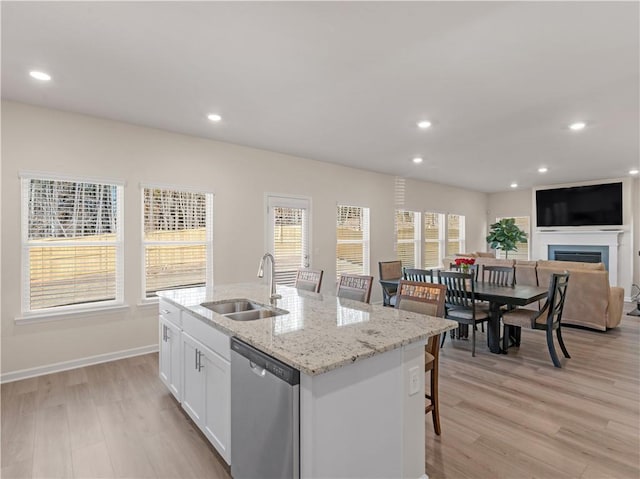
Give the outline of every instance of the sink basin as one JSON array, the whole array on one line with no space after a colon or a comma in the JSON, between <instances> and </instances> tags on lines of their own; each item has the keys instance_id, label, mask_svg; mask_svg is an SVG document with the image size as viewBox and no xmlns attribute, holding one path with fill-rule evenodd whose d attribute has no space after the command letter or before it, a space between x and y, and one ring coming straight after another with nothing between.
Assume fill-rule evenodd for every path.
<instances>
[{"instance_id":1,"label":"sink basin","mask_svg":"<svg viewBox=\"0 0 640 479\"><path fill-rule=\"evenodd\" d=\"M254 302L248 299L241 298L239 299L233 299L201 303L201 306L205 307L217 313L225 316L230 319L237 321L249 321L276 316L284 314L288 314L288 311Z\"/></svg>"},{"instance_id":2,"label":"sink basin","mask_svg":"<svg viewBox=\"0 0 640 479\"><path fill-rule=\"evenodd\" d=\"M267 318L284 314L288 314L288 311L276 308L272 309L265 307L261 309L251 310L227 314L225 316L230 319L237 321L250 321L260 319Z\"/></svg>"},{"instance_id":3,"label":"sink basin","mask_svg":"<svg viewBox=\"0 0 640 479\"><path fill-rule=\"evenodd\" d=\"M226 300L203 303L200 305L220 314L227 314L231 313L258 310L267 307L265 306L251 301L247 299L229 299L231 300Z\"/></svg>"}]
</instances>

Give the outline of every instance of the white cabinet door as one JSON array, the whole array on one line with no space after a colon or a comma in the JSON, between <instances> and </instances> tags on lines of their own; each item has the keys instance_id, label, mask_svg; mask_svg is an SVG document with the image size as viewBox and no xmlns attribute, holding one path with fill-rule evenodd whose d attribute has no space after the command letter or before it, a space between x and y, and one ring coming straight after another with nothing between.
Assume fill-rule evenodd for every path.
<instances>
[{"instance_id":1,"label":"white cabinet door","mask_svg":"<svg viewBox=\"0 0 640 479\"><path fill-rule=\"evenodd\" d=\"M160 337L159 360L160 378L174 396L180 403L182 393L181 380L182 376L181 339L181 329L160 315Z\"/></svg>"},{"instance_id":2,"label":"white cabinet door","mask_svg":"<svg viewBox=\"0 0 640 479\"><path fill-rule=\"evenodd\" d=\"M203 370L205 374L205 410L203 432L225 460L230 464L230 362L204 347L204 354L202 358Z\"/></svg>"},{"instance_id":3,"label":"white cabinet door","mask_svg":"<svg viewBox=\"0 0 640 479\"><path fill-rule=\"evenodd\" d=\"M202 357L202 345L187 334L183 332L182 337L182 369L183 389L182 406L187 413L198 426L202 428L204 413L204 375L202 372L202 366L200 361Z\"/></svg>"},{"instance_id":4,"label":"white cabinet door","mask_svg":"<svg viewBox=\"0 0 640 479\"><path fill-rule=\"evenodd\" d=\"M170 389L171 379L171 362L172 358L171 351L171 343L167 339L167 326L168 322L162 317L160 317L159 324L159 376L163 383Z\"/></svg>"}]
</instances>

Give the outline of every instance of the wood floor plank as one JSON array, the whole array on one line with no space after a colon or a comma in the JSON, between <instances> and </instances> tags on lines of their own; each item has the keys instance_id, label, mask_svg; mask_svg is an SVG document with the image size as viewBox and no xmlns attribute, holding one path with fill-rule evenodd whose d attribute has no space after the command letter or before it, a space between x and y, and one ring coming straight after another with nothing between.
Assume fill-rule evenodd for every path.
<instances>
[{"instance_id":1,"label":"wood floor plank","mask_svg":"<svg viewBox=\"0 0 640 479\"><path fill-rule=\"evenodd\" d=\"M112 478L116 476L112 466L108 450L104 441L78 448L72 450L73 474L75 479L85 479Z\"/></svg>"},{"instance_id":2,"label":"wood floor plank","mask_svg":"<svg viewBox=\"0 0 640 479\"><path fill-rule=\"evenodd\" d=\"M40 409L36 416L36 431L33 462L33 478L68 478L73 476L67 416L65 404Z\"/></svg>"}]
</instances>

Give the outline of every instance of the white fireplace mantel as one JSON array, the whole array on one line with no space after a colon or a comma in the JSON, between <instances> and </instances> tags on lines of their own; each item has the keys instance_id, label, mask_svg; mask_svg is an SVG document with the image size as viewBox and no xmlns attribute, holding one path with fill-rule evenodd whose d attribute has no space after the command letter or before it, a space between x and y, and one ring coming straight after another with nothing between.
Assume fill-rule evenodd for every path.
<instances>
[{"instance_id":1,"label":"white fireplace mantel","mask_svg":"<svg viewBox=\"0 0 640 479\"><path fill-rule=\"evenodd\" d=\"M536 234L537 253L536 257L540 259L548 259L548 250L550 245L573 245L604 246L608 247L609 255L609 278L611 286L618 286L618 260L619 236L625 230L558 230L550 231L538 230Z\"/></svg>"}]
</instances>

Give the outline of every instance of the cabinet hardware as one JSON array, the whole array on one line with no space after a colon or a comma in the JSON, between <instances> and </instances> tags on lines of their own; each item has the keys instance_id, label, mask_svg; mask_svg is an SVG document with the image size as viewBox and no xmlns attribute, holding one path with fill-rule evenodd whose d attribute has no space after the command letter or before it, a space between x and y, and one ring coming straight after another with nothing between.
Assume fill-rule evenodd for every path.
<instances>
[{"instance_id":1,"label":"cabinet hardware","mask_svg":"<svg viewBox=\"0 0 640 479\"><path fill-rule=\"evenodd\" d=\"M199 371L199 366L198 364L199 356L197 348L195 350L195 369Z\"/></svg>"},{"instance_id":2,"label":"cabinet hardware","mask_svg":"<svg viewBox=\"0 0 640 479\"><path fill-rule=\"evenodd\" d=\"M170 314L170 310L164 309L160 311L162 312L160 313L167 315L165 314Z\"/></svg>"},{"instance_id":3,"label":"cabinet hardware","mask_svg":"<svg viewBox=\"0 0 640 479\"><path fill-rule=\"evenodd\" d=\"M166 332L167 330L166 325L163 324L162 327L162 332L163 335L162 338L165 343L167 340Z\"/></svg>"},{"instance_id":4,"label":"cabinet hardware","mask_svg":"<svg viewBox=\"0 0 640 479\"><path fill-rule=\"evenodd\" d=\"M198 353L199 357L198 366L198 371L202 371L200 370L204 367L202 363L202 357L203 353L199 351Z\"/></svg>"}]
</instances>

